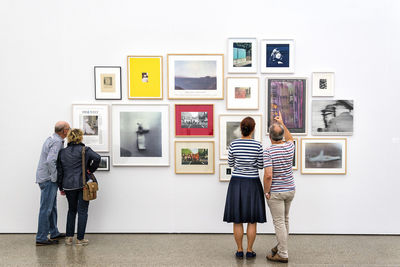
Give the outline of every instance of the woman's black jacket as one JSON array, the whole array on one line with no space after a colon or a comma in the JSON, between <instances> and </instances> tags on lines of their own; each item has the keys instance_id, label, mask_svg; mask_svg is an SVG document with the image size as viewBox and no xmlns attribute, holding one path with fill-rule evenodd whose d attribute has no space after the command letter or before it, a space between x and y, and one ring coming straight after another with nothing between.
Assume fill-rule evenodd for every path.
<instances>
[{"instance_id":1,"label":"woman's black jacket","mask_svg":"<svg viewBox=\"0 0 400 267\"><path fill-rule=\"evenodd\" d=\"M58 155L57 164L57 181L59 189L62 190L66 189L68 190L79 189L83 187L82 168L82 147L85 147L85 166L86 171L89 170L92 174L98 167L101 159L100 155L95 152L89 147L87 147L82 143L74 144L76 143L69 143L67 147L60 150ZM86 172L86 180L89 178Z\"/></svg>"}]
</instances>

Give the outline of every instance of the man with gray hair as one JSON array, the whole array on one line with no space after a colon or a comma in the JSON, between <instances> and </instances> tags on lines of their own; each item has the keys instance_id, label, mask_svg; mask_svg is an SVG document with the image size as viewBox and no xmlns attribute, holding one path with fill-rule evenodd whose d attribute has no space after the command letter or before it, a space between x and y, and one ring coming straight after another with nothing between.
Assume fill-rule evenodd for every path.
<instances>
[{"instance_id":1,"label":"man with gray hair","mask_svg":"<svg viewBox=\"0 0 400 267\"><path fill-rule=\"evenodd\" d=\"M288 263L288 246L287 242L289 233L289 212L290 206L295 194L295 187L293 173L292 169L294 152L294 148L293 138L291 134L284 124L280 112L278 116L274 118L275 122L269 127L269 135L272 145L264 150L264 191L272 217L278 244L271 249L271 253L266 256L268 260Z\"/></svg>"},{"instance_id":2,"label":"man with gray hair","mask_svg":"<svg viewBox=\"0 0 400 267\"><path fill-rule=\"evenodd\" d=\"M59 232L57 226L57 192L58 188L57 181L57 176L56 163L59 151L64 145L64 139L67 135L71 125L64 121L58 121L55 126L55 131L52 136L48 137L43 144L39 162L36 174L36 182L39 186L41 191L40 208L38 223L38 231L36 237L36 246L58 244L58 239L65 237L65 234ZM50 239L47 237L50 233Z\"/></svg>"}]
</instances>

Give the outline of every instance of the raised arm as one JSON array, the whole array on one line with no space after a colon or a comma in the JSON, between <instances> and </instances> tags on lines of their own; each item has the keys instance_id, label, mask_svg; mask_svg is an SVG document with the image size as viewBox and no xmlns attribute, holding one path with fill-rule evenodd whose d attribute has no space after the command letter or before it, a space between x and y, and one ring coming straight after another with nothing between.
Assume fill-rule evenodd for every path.
<instances>
[{"instance_id":1,"label":"raised arm","mask_svg":"<svg viewBox=\"0 0 400 267\"><path fill-rule=\"evenodd\" d=\"M279 110L279 116L276 116L274 119L275 121L283 126L284 130L284 138L286 142L293 142L293 137L290 132L287 128L283 122L282 115L281 117L281 113Z\"/></svg>"}]
</instances>

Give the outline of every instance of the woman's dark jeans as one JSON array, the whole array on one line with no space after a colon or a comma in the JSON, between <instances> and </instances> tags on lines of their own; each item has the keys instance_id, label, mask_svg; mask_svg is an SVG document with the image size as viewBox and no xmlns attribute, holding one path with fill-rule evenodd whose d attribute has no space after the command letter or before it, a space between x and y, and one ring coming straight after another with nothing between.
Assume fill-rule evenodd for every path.
<instances>
[{"instance_id":1,"label":"woman's dark jeans","mask_svg":"<svg viewBox=\"0 0 400 267\"><path fill-rule=\"evenodd\" d=\"M76 190L65 190L66 195L68 202L69 209L68 210L66 230L66 237L74 237L75 227L76 215L78 212L78 220L77 239L80 240L84 239L86 227L88 216L88 211L89 201L83 201L83 193L81 189Z\"/></svg>"}]
</instances>

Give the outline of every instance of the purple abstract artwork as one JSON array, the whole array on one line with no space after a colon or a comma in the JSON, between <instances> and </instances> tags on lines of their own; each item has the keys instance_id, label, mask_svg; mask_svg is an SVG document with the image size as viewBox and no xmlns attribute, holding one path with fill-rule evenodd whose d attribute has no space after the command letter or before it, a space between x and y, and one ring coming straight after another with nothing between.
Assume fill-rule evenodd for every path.
<instances>
[{"instance_id":1,"label":"purple abstract artwork","mask_svg":"<svg viewBox=\"0 0 400 267\"><path fill-rule=\"evenodd\" d=\"M269 126L274 117L278 116L280 110L285 124L290 131L294 133L305 133L305 101L306 79L268 79L269 99Z\"/></svg>"}]
</instances>

